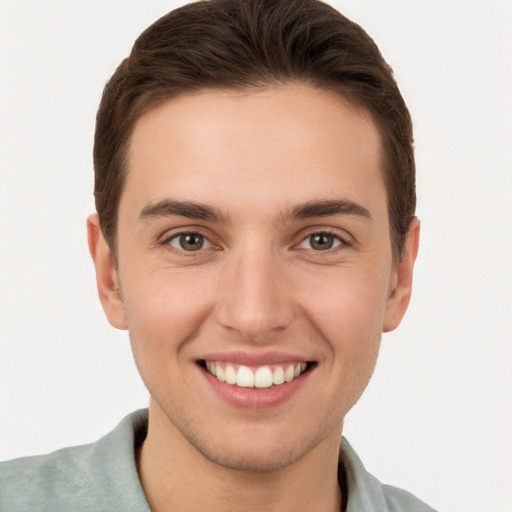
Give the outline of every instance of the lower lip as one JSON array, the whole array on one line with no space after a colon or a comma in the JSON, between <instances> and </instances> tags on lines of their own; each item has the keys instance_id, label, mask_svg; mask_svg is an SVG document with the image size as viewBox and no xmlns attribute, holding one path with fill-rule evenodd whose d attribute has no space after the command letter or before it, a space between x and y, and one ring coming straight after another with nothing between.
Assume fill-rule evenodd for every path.
<instances>
[{"instance_id":1,"label":"lower lip","mask_svg":"<svg viewBox=\"0 0 512 512\"><path fill-rule=\"evenodd\" d=\"M241 387L225 383L220 381L202 368L199 369L218 396L230 405L240 408L251 409L268 409L276 407L284 403L290 399L299 391L311 374L313 370L312 368L291 381L283 384L266 388L253 388Z\"/></svg>"}]
</instances>

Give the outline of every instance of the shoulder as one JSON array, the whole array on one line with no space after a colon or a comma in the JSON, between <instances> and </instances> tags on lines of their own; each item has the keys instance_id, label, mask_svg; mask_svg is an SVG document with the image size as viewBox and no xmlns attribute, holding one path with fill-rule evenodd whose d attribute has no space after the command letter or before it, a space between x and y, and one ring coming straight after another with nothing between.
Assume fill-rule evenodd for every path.
<instances>
[{"instance_id":1,"label":"shoulder","mask_svg":"<svg viewBox=\"0 0 512 512\"><path fill-rule=\"evenodd\" d=\"M47 455L28 457L0 463L0 512L58 512L62 511L85 512L98 512L118 509L128 512L134 510L141 511L149 510L138 477L135 460L134 449L141 436L145 436L147 425L147 411L137 411L127 417L111 432L96 442L88 445L66 448Z\"/></svg>"},{"instance_id":2,"label":"shoulder","mask_svg":"<svg viewBox=\"0 0 512 512\"><path fill-rule=\"evenodd\" d=\"M347 506L347 512L436 512L435 510L409 492L399 488L383 484L367 471L358 456L345 438L343 438L340 450L340 470L344 471L348 495Z\"/></svg>"},{"instance_id":3,"label":"shoulder","mask_svg":"<svg viewBox=\"0 0 512 512\"><path fill-rule=\"evenodd\" d=\"M59 503L66 503L75 510L87 510L79 506L79 502L87 498L88 494L84 492L88 475L89 462L93 445L89 445L63 449L47 455L28 457L6 462L0 464L0 510L10 512L21 510L42 511L59 510Z\"/></svg>"},{"instance_id":4,"label":"shoulder","mask_svg":"<svg viewBox=\"0 0 512 512\"><path fill-rule=\"evenodd\" d=\"M387 485L381 485L382 492L385 498L389 512L436 512L434 509L409 492L399 488Z\"/></svg>"}]
</instances>

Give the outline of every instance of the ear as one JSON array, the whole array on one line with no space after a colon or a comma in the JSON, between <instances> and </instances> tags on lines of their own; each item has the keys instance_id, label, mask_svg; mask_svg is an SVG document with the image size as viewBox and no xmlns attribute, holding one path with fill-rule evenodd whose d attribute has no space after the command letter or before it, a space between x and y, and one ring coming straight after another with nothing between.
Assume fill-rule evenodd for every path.
<instances>
[{"instance_id":1,"label":"ear","mask_svg":"<svg viewBox=\"0 0 512 512\"><path fill-rule=\"evenodd\" d=\"M399 264L394 272L392 292L389 296L384 317L382 332L388 332L397 328L401 321L409 305L412 290L413 272L414 264L418 253L420 230L420 224L418 219L414 217L405 240Z\"/></svg>"},{"instance_id":2,"label":"ear","mask_svg":"<svg viewBox=\"0 0 512 512\"><path fill-rule=\"evenodd\" d=\"M110 324L119 329L127 329L126 321L124 311L117 272L110 251L102 233L99 222L99 218L97 214L91 214L87 220L87 229L89 250L95 266L98 294L104 311Z\"/></svg>"}]
</instances>

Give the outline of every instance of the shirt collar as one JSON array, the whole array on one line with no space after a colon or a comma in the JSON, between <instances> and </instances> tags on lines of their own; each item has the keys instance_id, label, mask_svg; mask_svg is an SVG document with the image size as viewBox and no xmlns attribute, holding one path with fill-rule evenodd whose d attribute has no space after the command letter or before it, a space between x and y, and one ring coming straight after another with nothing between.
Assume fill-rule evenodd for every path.
<instances>
[{"instance_id":1,"label":"shirt collar","mask_svg":"<svg viewBox=\"0 0 512 512\"><path fill-rule=\"evenodd\" d=\"M339 473L344 472L346 480L347 494L344 498L347 502L345 512L387 512L389 509L383 492L382 485L377 479L367 472L361 461L346 439L342 438L339 457Z\"/></svg>"},{"instance_id":2,"label":"shirt collar","mask_svg":"<svg viewBox=\"0 0 512 512\"><path fill-rule=\"evenodd\" d=\"M147 433L148 412L146 408L130 414L122 421L115 430L98 441L91 454L90 466L92 470L89 475L90 491L99 510L122 510L128 512L150 512L138 475L135 454L137 448L143 441ZM388 508L380 482L367 472L358 456L345 438L342 438L340 449L338 471L341 486L345 480L347 491L345 512L387 512ZM96 469L102 467L102 472Z\"/></svg>"}]
</instances>

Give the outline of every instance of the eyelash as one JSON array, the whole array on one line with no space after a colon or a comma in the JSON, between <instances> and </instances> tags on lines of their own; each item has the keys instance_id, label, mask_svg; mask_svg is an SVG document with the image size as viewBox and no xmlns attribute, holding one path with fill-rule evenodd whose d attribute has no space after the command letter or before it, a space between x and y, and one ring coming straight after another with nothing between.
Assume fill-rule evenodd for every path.
<instances>
[{"instance_id":1,"label":"eyelash","mask_svg":"<svg viewBox=\"0 0 512 512\"><path fill-rule=\"evenodd\" d=\"M305 249L306 250L311 250L316 253L323 253L323 252L332 254L332 253L352 245L351 241L348 236L344 236L339 233L332 230L326 229L316 231L312 231L303 238L301 240L298 245L302 244L307 240L315 236L324 236L331 237L338 242L338 245L323 250Z\"/></svg>"},{"instance_id":2,"label":"eyelash","mask_svg":"<svg viewBox=\"0 0 512 512\"><path fill-rule=\"evenodd\" d=\"M204 248L202 247L197 250L192 250L188 251L182 248L175 247L170 244L174 240L178 240L182 237L187 236L193 236L200 237L209 245L205 248L215 248L216 246L209 239L206 235L197 230L191 230L189 231L183 231L175 233L170 236L164 238L159 244L166 247L167 249L185 256L193 256L197 253L202 252Z\"/></svg>"},{"instance_id":3,"label":"eyelash","mask_svg":"<svg viewBox=\"0 0 512 512\"><path fill-rule=\"evenodd\" d=\"M220 247L215 245L207 236L198 230L192 230L188 231L184 231L172 234L161 241L160 245L164 246L169 250L173 252L178 253L182 256L192 257L197 256L196 253L200 253L207 249L220 249ZM329 229L320 229L317 231L312 231L302 238L299 243L294 246L297 250L307 250L319 254L323 253L330 254L351 246L352 242L348 237ZM174 247L171 242L185 236L195 236L200 237L209 245L206 247L201 247L196 250L190 250L188 251L183 248ZM300 245L315 236L321 236L332 237L337 245L323 249L316 250L312 248L301 248Z\"/></svg>"}]
</instances>

